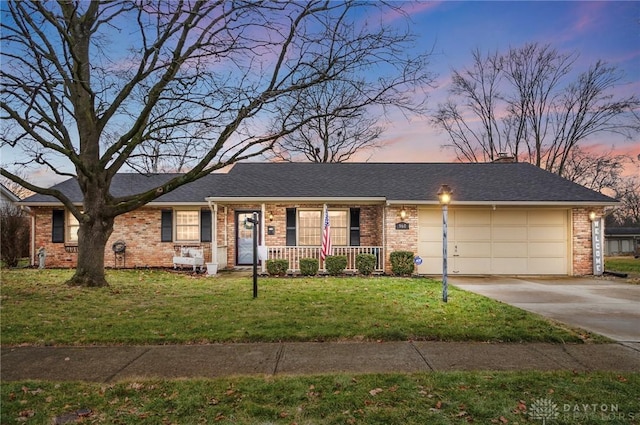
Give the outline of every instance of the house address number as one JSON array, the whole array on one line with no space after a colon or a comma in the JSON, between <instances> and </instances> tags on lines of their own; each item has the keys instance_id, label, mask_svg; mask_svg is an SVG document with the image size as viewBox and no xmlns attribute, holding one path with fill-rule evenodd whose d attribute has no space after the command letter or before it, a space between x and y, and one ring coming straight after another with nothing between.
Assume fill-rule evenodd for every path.
<instances>
[{"instance_id":1,"label":"house address number","mask_svg":"<svg viewBox=\"0 0 640 425\"><path fill-rule=\"evenodd\" d=\"M396 223L395 228L396 226L396 230L408 230L409 228L409 223L405 222L398 222L400 223Z\"/></svg>"}]
</instances>

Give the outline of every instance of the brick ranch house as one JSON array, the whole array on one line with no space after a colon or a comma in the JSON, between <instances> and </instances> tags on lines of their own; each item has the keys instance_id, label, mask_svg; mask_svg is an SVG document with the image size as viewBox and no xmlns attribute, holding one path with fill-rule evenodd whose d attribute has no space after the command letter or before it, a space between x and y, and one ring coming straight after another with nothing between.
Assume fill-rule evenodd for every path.
<instances>
[{"instance_id":1,"label":"brick ranch house","mask_svg":"<svg viewBox=\"0 0 640 425\"><path fill-rule=\"evenodd\" d=\"M411 251L423 261L415 268L418 274L437 275L442 272L442 210L436 193L444 183L454 190L448 213L448 268L450 274L471 275L481 274L578 275L592 274L592 217L600 224L606 208L617 205L617 201L526 163L350 163L328 164L302 163L238 163L225 173L215 173L164 195L140 209L117 217L105 254L105 264L109 267L171 267L184 246L203 249L206 262L217 264L219 270L246 267L252 263L252 225L246 220L257 212L259 219L259 243L270 258L287 258L291 270L298 270L300 258L319 257L324 206L329 210L334 255L347 255L350 269L355 269L355 256L359 253L373 253L378 257L377 270L390 273L389 253L398 250ZM35 265L38 248L45 247L47 267L75 267L77 257L77 220L53 197L36 194L21 202L32 209L32 258ZM119 174L113 179L112 194L116 197L155 187L174 176L170 174ZM83 199L75 180L71 179L54 186L80 205ZM116 255L111 248L118 241L126 243L126 252Z\"/></svg>"}]
</instances>

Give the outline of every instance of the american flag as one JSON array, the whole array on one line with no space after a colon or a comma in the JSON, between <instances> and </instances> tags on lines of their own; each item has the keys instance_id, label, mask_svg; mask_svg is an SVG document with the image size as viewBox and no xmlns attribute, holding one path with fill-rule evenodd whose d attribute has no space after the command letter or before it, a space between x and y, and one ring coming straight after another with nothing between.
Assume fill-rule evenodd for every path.
<instances>
[{"instance_id":1,"label":"american flag","mask_svg":"<svg viewBox=\"0 0 640 425\"><path fill-rule=\"evenodd\" d=\"M331 255L332 246L331 239L330 224L329 217L328 208L325 207L324 224L322 237L321 258L323 261L327 256Z\"/></svg>"}]
</instances>

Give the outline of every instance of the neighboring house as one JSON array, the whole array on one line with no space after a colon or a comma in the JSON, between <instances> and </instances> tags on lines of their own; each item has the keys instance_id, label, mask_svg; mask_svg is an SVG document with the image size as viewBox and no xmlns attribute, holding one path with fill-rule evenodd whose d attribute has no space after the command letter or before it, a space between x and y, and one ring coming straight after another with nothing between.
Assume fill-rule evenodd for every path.
<instances>
[{"instance_id":1,"label":"neighboring house","mask_svg":"<svg viewBox=\"0 0 640 425\"><path fill-rule=\"evenodd\" d=\"M613 256L620 255L633 255L637 256L640 255L640 227L612 227L610 226L605 229L605 254Z\"/></svg>"},{"instance_id":2,"label":"neighboring house","mask_svg":"<svg viewBox=\"0 0 640 425\"><path fill-rule=\"evenodd\" d=\"M420 258L416 270L419 274L436 275L442 272L442 211L437 195L440 186L447 183L454 192L448 209L448 269L450 274L522 274L583 275L592 273L591 212L603 223L604 208L617 205L617 201L526 163L349 163L327 164L303 163L238 163L227 174L212 174L160 197L144 207L116 218L110 244L120 240L126 242L126 267L167 267L172 265L172 258L183 246L204 248L207 262L217 263L219 269L249 266L252 258L252 225L246 220L256 213L260 220L259 239L270 258L286 258L292 271L298 269L299 258L319 257L323 222L322 212L325 205L329 211L334 255L348 255L350 269L354 268L357 253L374 253L378 259L377 269L390 272L389 253L398 250L412 251ZM47 196L34 195L23 202L33 208L36 244L47 249L47 266L74 267L76 260L78 223L59 201ZM115 197L157 186L174 175L119 174L113 179L112 193ZM54 186L80 205L83 199L74 179ZM105 254L106 265L119 265L108 245Z\"/></svg>"},{"instance_id":3,"label":"neighboring house","mask_svg":"<svg viewBox=\"0 0 640 425\"><path fill-rule=\"evenodd\" d=\"M6 204L13 204L19 201L19 197L14 194L14 193L4 186L5 185L0 184L0 206Z\"/></svg>"}]
</instances>

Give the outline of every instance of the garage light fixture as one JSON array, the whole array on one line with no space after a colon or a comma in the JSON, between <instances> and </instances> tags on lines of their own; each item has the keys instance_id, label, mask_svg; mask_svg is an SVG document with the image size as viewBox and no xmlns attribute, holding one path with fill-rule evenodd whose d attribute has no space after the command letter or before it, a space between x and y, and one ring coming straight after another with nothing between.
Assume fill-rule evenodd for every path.
<instances>
[{"instance_id":1,"label":"garage light fixture","mask_svg":"<svg viewBox=\"0 0 640 425\"><path fill-rule=\"evenodd\" d=\"M597 217L595 211L590 211L589 213L589 217L590 221L594 221L596 218Z\"/></svg>"},{"instance_id":2,"label":"garage light fixture","mask_svg":"<svg viewBox=\"0 0 640 425\"><path fill-rule=\"evenodd\" d=\"M403 221L407 216L407 213L404 206L402 206L402 208L400 212L400 217Z\"/></svg>"},{"instance_id":3,"label":"garage light fixture","mask_svg":"<svg viewBox=\"0 0 640 425\"><path fill-rule=\"evenodd\" d=\"M442 205L443 221L443 243L442 248L443 252L442 283L443 288L442 293L442 299L445 304L448 300L447 263L447 229L448 205L451 201L452 191L449 185L443 184L440 188L437 194L441 205Z\"/></svg>"}]
</instances>

